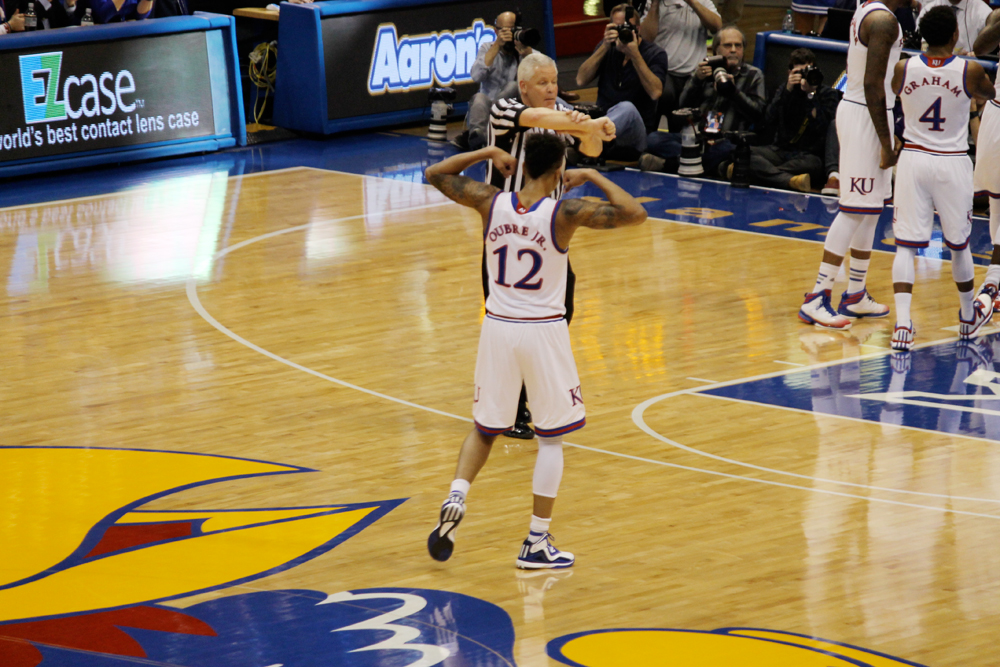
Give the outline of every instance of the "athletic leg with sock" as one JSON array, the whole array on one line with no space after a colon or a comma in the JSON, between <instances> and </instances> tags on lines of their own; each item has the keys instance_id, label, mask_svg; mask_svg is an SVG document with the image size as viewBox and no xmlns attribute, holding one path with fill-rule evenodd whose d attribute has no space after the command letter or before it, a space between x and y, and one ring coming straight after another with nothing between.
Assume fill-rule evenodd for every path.
<instances>
[{"instance_id":1,"label":"athletic leg with sock","mask_svg":"<svg viewBox=\"0 0 1000 667\"><path fill-rule=\"evenodd\" d=\"M557 569L571 567L575 561L574 554L558 550L552 543L553 539L549 531L554 504L561 480L564 466L562 436L544 437L538 437L539 447L533 478L533 511L528 536L523 543L516 562L518 567L524 569Z\"/></svg>"},{"instance_id":2,"label":"athletic leg with sock","mask_svg":"<svg viewBox=\"0 0 1000 667\"><path fill-rule=\"evenodd\" d=\"M444 561L449 559L454 549L455 532L465 513L465 501L472 483L488 459L496 436L483 433L474 427L464 440L460 453L455 475L448 497L442 505L438 524L428 538L428 550L435 560Z\"/></svg>"},{"instance_id":3,"label":"athletic leg with sock","mask_svg":"<svg viewBox=\"0 0 1000 667\"><path fill-rule=\"evenodd\" d=\"M896 309L896 322L891 342L892 350L907 351L912 348L914 339L914 330L910 311L911 307L913 286L915 275L914 263L915 259L915 249L907 246L897 245L896 252L892 269L895 305Z\"/></svg>"},{"instance_id":4,"label":"athletic leg with sock","mask_svg":"<svg viewBox=\"0 0 1000 667\"><path fill-rule=\"evenodd\" d=\"M840 211L832 224L825 243L823 257L813 289L806 295L798 317L803 321L823 328L846 329L851 327L851 317L882 317L888 313L888 308L873 301L866 291L865 283L878 216ZM832 286L849 248L851 253L852 285L859 287L852 293L850 289L842 295L841 309L834 311L831 302Z\"/></svg>"}]
</instances>

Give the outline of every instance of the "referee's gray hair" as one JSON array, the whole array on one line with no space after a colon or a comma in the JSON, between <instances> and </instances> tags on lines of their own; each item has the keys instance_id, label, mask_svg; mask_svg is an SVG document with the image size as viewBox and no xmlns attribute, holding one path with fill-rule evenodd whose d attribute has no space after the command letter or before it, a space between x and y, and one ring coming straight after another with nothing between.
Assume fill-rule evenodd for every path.
<instances>
[{"instance_id":1,"label":"referee's gray hair","mask_svg":"<svg viewBox=\"0 0 1000 667\"><path fill-rule=\"evenodd\" d=\"M517 78L518 82L530 80L538 68L549 66L558 69L554 60L548 56L539 52L535 51L522 59L517 70Z\"/></svg>"}]
</instances>

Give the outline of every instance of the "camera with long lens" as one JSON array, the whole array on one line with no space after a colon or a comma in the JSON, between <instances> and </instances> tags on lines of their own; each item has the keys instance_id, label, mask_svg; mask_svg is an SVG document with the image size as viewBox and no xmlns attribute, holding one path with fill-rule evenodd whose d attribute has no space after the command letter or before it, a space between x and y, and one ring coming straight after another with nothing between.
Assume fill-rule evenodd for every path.
<instances>
[{"instance_id":1,"label":"camera with long lens","mask_svg":"<svg viewBox=\"0 0 1000 667\"><path fill-rule=\"evenodd\" d=\"M806 81L808 85L814 88L818 88L824 81L824 76L821 70L811 63L799 71L802 79Z\"/></svg>"},{"instance_id":2,"label":"camera with long lens","mask_svg":"<svg viewBox=\"0 0 1000 667\"><path fill-rule=\"evenodd\" d=\"M725 56L716 55L708 58L705 63L712 69L715 86L717 92L722 95L727 96L735 91L735 82L729 78L727 69L728 65L727 60Z\"/></svg>"},{"instance_id":3,"label":"camera with long lens","mask_svg":"<svg viewBox=\"0 0 1000 667\"><path fill-rule=\"evenodd\" d=\"M513 31L513 39L520 43L524 46L532 48L536 47L541 41L541 34L537 29L531 28L527 28L515 27Z\"/></svg>"},{"instance_id":4,"label":"camera with long lens","mask_svg":"<svg viewBox=\"0 0 1000 667\"><path fill-rule=\"evenodd\" d=\"M431 107L431 117L428 130L428 140L445 142L447 138L447 127L448 115L453 109L451 103L456 99L457 90L450 87L431 87L428 92L428 97Z\"/></svg>"},{"instance_id":5,"label":"camera with long lens","mask_svg":"<svg viewBox=\"0 0 1000 667\"><path fill-rule=\"evenodd\" d=\"M703 145L703 135L701 130L702 120L700 109L696 108L677 109L673 112L674 116L684 119L685 123L681 133L681 151L677 173L682 176L701 176L704 172L702 163Z\"/></svg>"}]
</instances>

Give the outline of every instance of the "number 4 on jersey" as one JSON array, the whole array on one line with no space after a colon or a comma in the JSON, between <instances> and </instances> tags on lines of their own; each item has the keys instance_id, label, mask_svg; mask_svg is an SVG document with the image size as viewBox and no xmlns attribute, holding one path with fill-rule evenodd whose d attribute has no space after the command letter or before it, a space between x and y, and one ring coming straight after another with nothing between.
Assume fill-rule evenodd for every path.
<instances>
[{"instance_id":1,"label":"number 4 on jersey","mask_svg":"<svg viewBox=\"0 0 1000 667\"><path fill-rule=\"evenodd\" d=\"M941 108L942 100L939 96L930 106L919 119L918 121L931 124L930 131L940 132L944 131L943 126L946 120L941 114Z\"/></svg>"}]
</instances>

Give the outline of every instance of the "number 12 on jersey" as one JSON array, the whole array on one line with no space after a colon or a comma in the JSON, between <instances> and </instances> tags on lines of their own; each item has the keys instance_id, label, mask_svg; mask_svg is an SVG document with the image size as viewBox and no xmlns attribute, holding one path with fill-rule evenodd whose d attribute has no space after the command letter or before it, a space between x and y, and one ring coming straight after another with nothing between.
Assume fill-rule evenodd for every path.
<instances>
[{"instance_id":1,"label":"number 12 on jersey","mask_svg":"<svg viewBox=\"0 0 1000 667\"><path fill-rule=\"evenodd\" d=\"M532 249L520 249L517 254L517 259L521 260L524 255L530 255L532 262L532 266L528 273L520 280L513 285L514 289L536 290L540 289L542 285L542 278L533 283L530 282L542 268L542 256L536 251ZM507 287L512 287L506 281L506 277L508 246L504 245L493 251L493 254L497 255L499 260L496 280L496 284Z\"/></svg>"}]
</instances>

